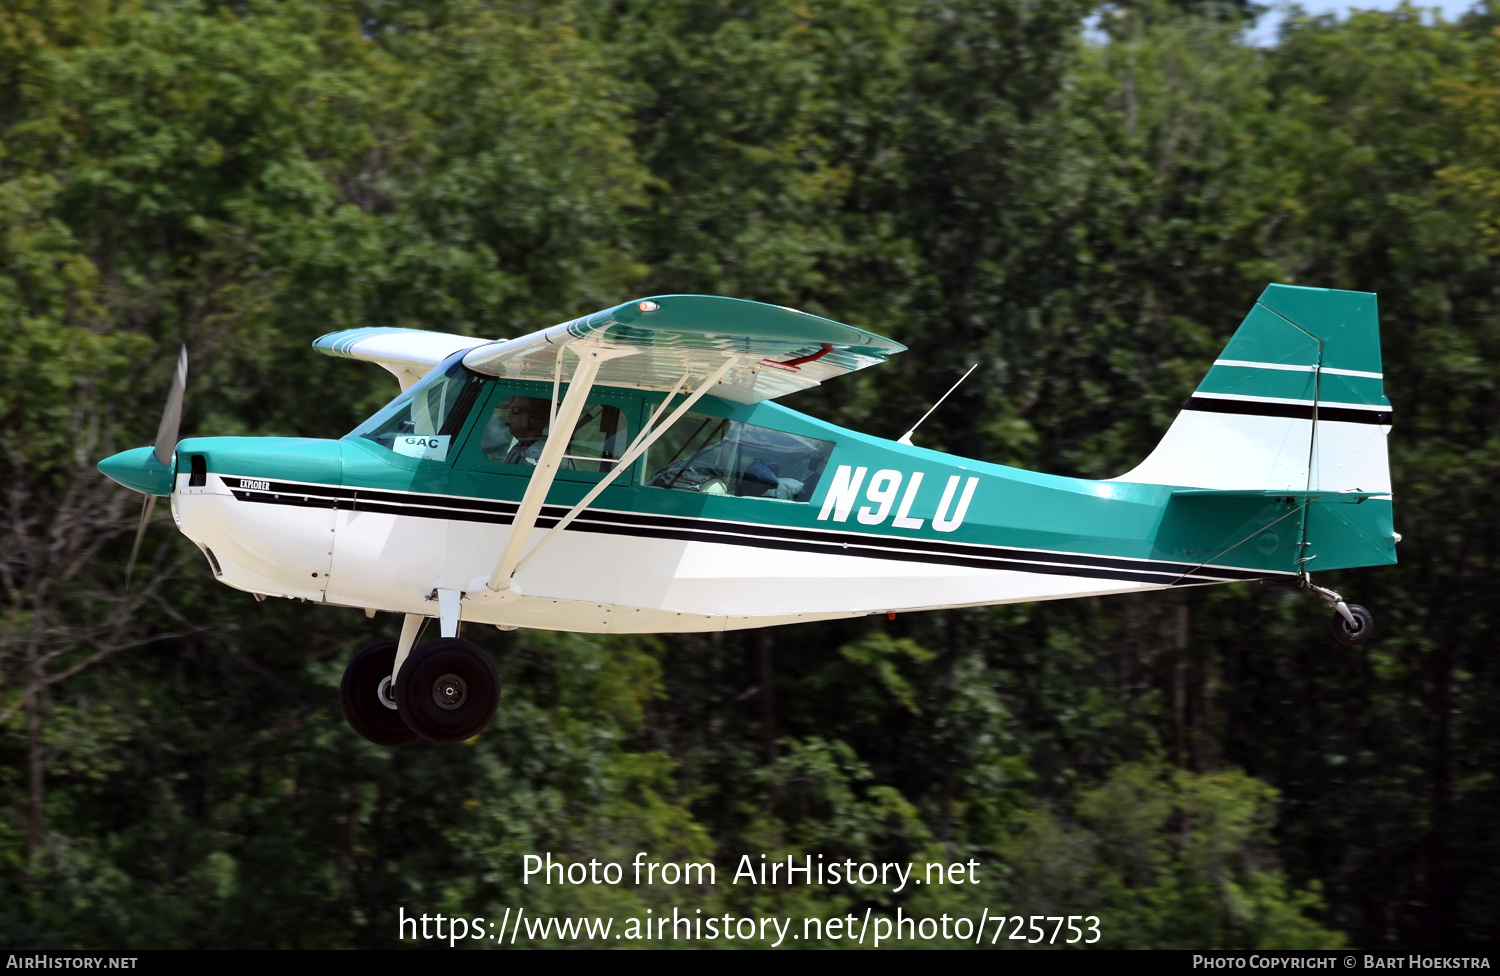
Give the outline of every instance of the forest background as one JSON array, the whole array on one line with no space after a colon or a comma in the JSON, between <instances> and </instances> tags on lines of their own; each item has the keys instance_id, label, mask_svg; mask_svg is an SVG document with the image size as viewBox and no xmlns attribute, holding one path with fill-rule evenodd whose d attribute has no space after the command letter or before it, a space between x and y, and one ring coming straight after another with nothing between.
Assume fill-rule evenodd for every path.
<instances>
[{"instance_id":1,"label":"forest background","mask_svg":"<svg viewBox=\"0 0 1500 976\"><path fill-rule=\"evenodd\" d=\"M1047 0L5 0L0 23L0 944L31 947L384 946L396 944L395 911L640 915L646 908L795 914L993 912L1100 916L1105 946L1326 947L1495 951L1500 924L1500 673L1496 660L1500 458L1500 3L1443 23L1415 10L1289 20L1274 47L1244 44L1245 2ZM1101 478L1129 469L1154 444L1262 288L1273 281L1379 292L1402 563L1322 579L1376 612L1377 637L1359 649L1332 643L1321 602L1271 584L924 614L738 633L644 638L476 631L506 682L499 718L472 746L372 747L343 724L336 687L352 653L395 632L396 619L250 596L221 586L159 508L130 588L124 573L140 499L96 473L98 458L151 440L180 343L193 357L184 433L342 435L396 392L383 370L312 354L310 340L331 330L384 324L505 338L647 293L708 292L790 305L897 337L913 350L888 365L791 398L793 408L894 438L973 361L981 369L918 433L922 445L1039 470ZM729 870L741 853L883 860L979 860L984 884L964 888L522 887L519 857L544 850L580 859L712 858Z\"/></svg>"}]
</instances>

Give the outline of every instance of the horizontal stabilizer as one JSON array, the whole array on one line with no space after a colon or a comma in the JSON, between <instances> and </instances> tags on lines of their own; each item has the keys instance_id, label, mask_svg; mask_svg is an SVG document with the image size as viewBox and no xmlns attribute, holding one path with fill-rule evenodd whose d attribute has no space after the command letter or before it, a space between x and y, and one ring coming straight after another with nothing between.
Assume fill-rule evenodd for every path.
<instances>
[{"instance_id":1,"label":"horizontal stabilizer","mask_svg":"<svg viewBox=\"0 0 1500 976\"><path fill-rule=\"evenodd\" d=\"M1172 497L1237 497L1278 498L1304 500L1335 496L1352 499L1360 499L1376 497L1390 497L1391 491L1379 492L1323 490L1255 490L1179 489L1172 492Z\"/></svg>"},{"instance_id":2,"label":"horizontal stabilizer","mask_svg":"<svg viewBox=\"0 0 1500 976\"><path fill-rule=\"evenodd\" d=\"M1396 562L1392 499L1390 492L1279 489L1230 490L1174 489L1158 533L1159 558L1200 561L1210 565L1258 566L1276 572L1318 571Z\"/></svg>"}]
</instances>

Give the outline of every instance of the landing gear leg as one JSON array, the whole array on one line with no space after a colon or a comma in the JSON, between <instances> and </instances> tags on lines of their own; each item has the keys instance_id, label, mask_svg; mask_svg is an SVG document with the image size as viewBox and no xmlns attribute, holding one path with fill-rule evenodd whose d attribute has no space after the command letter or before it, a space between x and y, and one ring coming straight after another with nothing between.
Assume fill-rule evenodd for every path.
<instances>
[{"instance_id":1,"label":"landing gear leg","mask_svg":"<svg viewBox=\"0 0 1500 976\"><path fill-rule=\"evenodd\" d=\"M383 688L383 693L388 696L391 706L395 708L394 687L399 671L417 642L429 618L416 614L405 614L392 669L389 675L389 684Z\"/></svg>"},{"instance_id":2,"label":"landing gear leg","mask_svg":"<svg viewBox=\"0 0 1500 976\"><path fill-rule=\"evenodd\" d=\"M1303 572L1300 581L1301 586L1317 595L1335 611L1330 623L1330 630L1335 640L1347 646L1357 646L1366 642L1373 634L1374 619L1370 611L1359 604L1347 604L1338 592L1313 584L1310 574Z\"/></svg>"}]
</instances>

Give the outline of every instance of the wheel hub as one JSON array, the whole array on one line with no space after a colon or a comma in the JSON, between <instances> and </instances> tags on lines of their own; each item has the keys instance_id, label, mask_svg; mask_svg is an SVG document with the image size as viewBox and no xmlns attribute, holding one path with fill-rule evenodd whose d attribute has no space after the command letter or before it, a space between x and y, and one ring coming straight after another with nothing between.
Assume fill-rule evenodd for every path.
<instances>
[{"instance_id":1,"label":"wheel hub","mask_svg":"<svg viewBox=\"0 0 1500 976\"><path fill-rule=\"evenodd\" d=\"M438 678L433 684L432 695L434 702L442 709L451 711L460 707L467 700L468 694L467 686L463 678L455 674L447 673Z\"/></svg>"},{"instance_id":2,"label":"wheel hub","mask_svg":"<svg viewBox=\"0 0 1500 976\"><path fill-rule=\"evenodd\" d=\"M377 689L377 698L384 707L393 711L399 710L395 699L393 684L391 676L387 675L381 679Z\"/></svg>"}]
</instances>

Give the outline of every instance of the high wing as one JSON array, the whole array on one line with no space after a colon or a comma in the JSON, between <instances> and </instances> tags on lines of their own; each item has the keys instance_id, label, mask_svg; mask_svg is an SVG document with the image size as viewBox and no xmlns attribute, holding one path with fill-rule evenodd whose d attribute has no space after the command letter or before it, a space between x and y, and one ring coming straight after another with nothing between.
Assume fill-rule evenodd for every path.
<instances>
[{"instance_id":1,"label":"high wing","mask_svg":"<svg viewBox=\"0 0 1500 976\"><path fill-rule=\"evenodd\" d=\"M516 599L513 576L702 397L708 393L743 403L756 403L820 384L824 379L878 363L906 347L881 336L796 310L749 301L714 296L668 295L636 300L520 338L478 346L465 355L463 364L477 373L510 379L551 380L554 385L552 430L513 519L511 533L489 578L472 581L463 597L470 600ZM570 434L591 388L596 385L664 392L668 396L616 465L522 558ZM679 392L686 395L665 417L663 413ZM558 403L559 386L568 381L567 395Z\"/></svg>"},{"instance_id":2,"label":"high wing","mask_svg":"<svg viewBox=\"0 0 1500 976\"><path fill-rule=\"evenodd\" d=\"M445 636L456 632L460 600L517 599L513 576L705 394L752 405L820 384L826 379L882 362L906 347L876 334L793 309L739 299L697 295L666 295L636 300L515 339L491 342L448 334L385 328L349 330L320 337L313 346L328 354L376 362L397 375L404 390L441 361L467 348L464 365L478 374L507 379L553 382L552 429L512 521L512 530L490 576L472 581L465 592L439 590ZM527 555L527 543L590 389L597 385L667 393L666 398L611 472L588 492ZM562 382L569 388L559 403Z\"/></svg>"},{"instance_id":3,"label":"high wing","mask_svg":"<svg viewBox=\"0 0 1500 976\"><path fill-rule=\"evenodd\" d=\"M830 378L882 362L905 349L904 345L873 333L793 309L733 298L695 295L666 295L636 300L515 339L476 346L463 358L466 366L479 373L503 378L552 381L558 374L562 347L578 355L590 350L605 353L594 384L663 392L673 389L688 370L698 377L710 375L732 358L735 363L716 384L712 394L741 403L756 403L815 386Z\"/></svg>"},{"instance_id":4,"label":"high wing","mask_svg":"<svg viewBox=\"0 0 1500 976\"><path fill-rule=\"evenodd\" d=\"M377 363L395 375L403 392L439 363L458 351L489 344L489 340L415 329L367 327L326 334L313 342L314 348L328 355Z\"/></svg>"}]
</instances>

